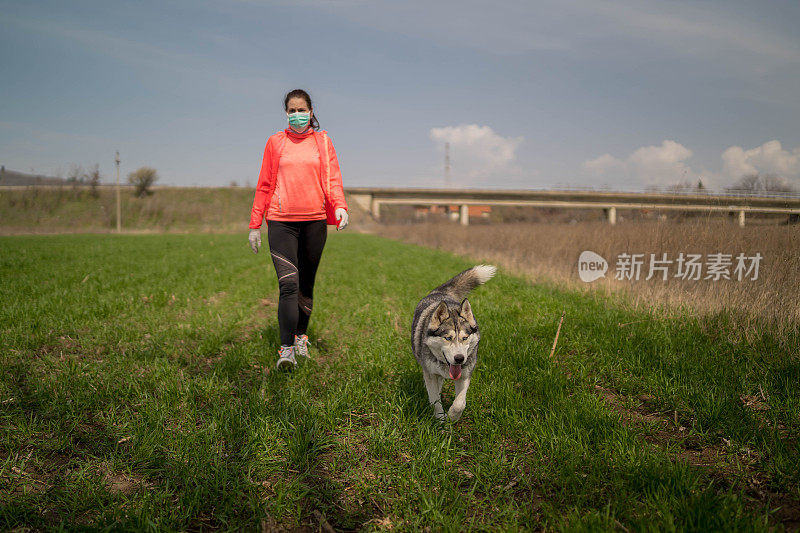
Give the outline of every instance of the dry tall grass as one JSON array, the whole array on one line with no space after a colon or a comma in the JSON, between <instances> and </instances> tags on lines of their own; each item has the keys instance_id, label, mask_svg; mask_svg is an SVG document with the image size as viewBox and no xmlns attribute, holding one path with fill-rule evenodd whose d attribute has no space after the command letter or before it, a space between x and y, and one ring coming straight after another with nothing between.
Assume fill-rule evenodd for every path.
<instances>
[{"instance_id":1,"label":"dry tall grass","mask_svg":"<svg viewBox=\"0 0 800 533\"><path fill-rule=\"evenodd\" d=\"M783 338L798 338L800 328L800 226L769 223L748 218L748 227L740 228L723 217L678 218L662 221L641 218L623 221L613 227L598 218L599 211L581 218L567 212L573 222L478 223L465 228L453 222L414 224L378 224L351 200L351 231L364 231L491 261L537 281L553 282L572 289L604 292L622 297L624 301L637 306L660 307L666 312L684 306L699 314L730 313L737 323L750 325L743 332L757 331L764 324L791 333ZM123 230L139 232L247 232L254 188L175 188L163 187L147 198L135 198L129 188L122 195ZM30 187L16 190L0 190L0 234L83 232L114 232L116 207L113 187L100 187L96 199L87 188L65 186L53 188ZM763 255L758 280L688 281L671 277L667 280L616 281L613 274L617 255L624 253L666 254L673 260L680 253L716 253L753 255L758 252ZM610 261L607 277L586 285L577 276L577 258L583 250L592 250ZM510 212L514 216L530 214Z\"/></svg>"},{"instance_id":2,"label":"dry tall grass","mask_svg":"<svg viewBox=\"0 0 800 533\"><path fill-rule=\"evenodd\" d=\"M705 316L724 310L746 332L753 332L766 325L780 333L783 339L796 339L800 321L800 225L757 225L741 228L725 220L709 219L679 223L673 222L639 221L612 226L605 222L500 224L464 226L453 223L374 225L370 229L383 236L449 251L498 264L537 281L552 282L572 289L600 291L619 296L631 305L650 308L657 307L666 312L684 310ZM740 253L750 256L760 253L762 257L757 279L736 280L731 266L731 279L689 281L675 277L676 265L670 265L668 280L657 277L645 282L651 252L660 259L665 252L668 259L675 260L680 252L701 254L704 263L712 253L732 254L735 267L735 257ZM605 277L590 283L583 283L578 276L578 257L583 250L595 251L609 262L609 269ZM617 258L622 253L645 253L645 262L639 281L615 279Z\"/></svg>"},{"instance_id":3,"label":"dry tall grass","mask_svg":"<svg viewBox=\"0 0 800 533\"><path fill-rule=\"evenodd\" d=\"M255 189L231 187L223 188L191 188L163 187L156 189L152 195L139 198L135 197L132 188L126 187L121 194L122 230L137 232L239 232L246 233ZM113 187L97 187L97 197L93 197L88 187L68 187L32 188L0 190L0 234L95 232L113 232L116 227L116 195Z\"/></svg>"}]
</instances>

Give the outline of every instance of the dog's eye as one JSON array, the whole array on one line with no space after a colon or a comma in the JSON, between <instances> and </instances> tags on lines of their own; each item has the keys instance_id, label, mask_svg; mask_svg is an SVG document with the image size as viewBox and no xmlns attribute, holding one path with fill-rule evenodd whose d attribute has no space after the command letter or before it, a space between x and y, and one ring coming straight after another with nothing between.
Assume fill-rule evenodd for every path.
<instances>
[{"instance_id":1,"label":"dog's eye","mask_svg":"<svg viewBox=\"0 0 800 533\"><path fill-rule=\"evenodd\" d=\"M445 339L448 341L452 341L454 339L454 335L453 334L449 334L445 336Z\"/></svg>"}]
</instances>

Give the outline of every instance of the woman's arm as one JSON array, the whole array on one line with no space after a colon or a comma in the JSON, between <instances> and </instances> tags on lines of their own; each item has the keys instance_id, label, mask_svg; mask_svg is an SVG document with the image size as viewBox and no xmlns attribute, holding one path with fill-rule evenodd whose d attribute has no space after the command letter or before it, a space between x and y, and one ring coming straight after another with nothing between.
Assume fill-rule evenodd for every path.
<instances>
[{"instance_id":1,"label":"woman's arm","mask_svg":"<svg viewBox=\"0 0 800 533\"><path fill-rule=\"evenodd\" d=\"M341 208L348 210L348 208L343 190L343 185L341 173L336 153L329 136L328 152L330 163L330 196L329 200L334 209Z\"/></svg>"},{"instance_id":2,"label":"woman's arm","mask_svg":"<svg viewBox=\"0 0 800 533\"><path fill-rule=\"evenodd\" d=\"M250 229L256 229L261 227L262 222L269 198L272 182L271 170L272 152L272 136L267 142L265 148L251 213L251 218L249 226Z\"/></svg>"}]
</instances>

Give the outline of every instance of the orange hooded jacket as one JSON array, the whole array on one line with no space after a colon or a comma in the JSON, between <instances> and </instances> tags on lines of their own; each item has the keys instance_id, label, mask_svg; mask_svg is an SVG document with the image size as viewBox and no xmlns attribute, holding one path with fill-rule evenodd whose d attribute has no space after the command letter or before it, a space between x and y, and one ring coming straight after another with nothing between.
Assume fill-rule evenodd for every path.
<instances>
[{"instance_id":1,"label":"orange hooded jacket","mask_svg":"<svg viewBox=\"0 0 800 533\"><path fill-rule=\"evenodd\" d=\"M299 134L288 128L270 136L266 144L260 172L253 203L249 228L253 229L260 228L266 211L269 216L276 220L312 220L326 218L329 225L336 225L334 211L338 208L348 209L344 195L341 174L336 153L325 130L317 132L313 130ZM287 148L286 142L293 142L288 151L301 157L305 161L293 161L292 165L280 165L280 161ZM327 158L319 157L319 161L310 161L307 156L312 153L319 155L327 152ZM277 198L273 198L277 189ZM313 144L307 144L313 139Z\"/></svg>"}]
</instances>

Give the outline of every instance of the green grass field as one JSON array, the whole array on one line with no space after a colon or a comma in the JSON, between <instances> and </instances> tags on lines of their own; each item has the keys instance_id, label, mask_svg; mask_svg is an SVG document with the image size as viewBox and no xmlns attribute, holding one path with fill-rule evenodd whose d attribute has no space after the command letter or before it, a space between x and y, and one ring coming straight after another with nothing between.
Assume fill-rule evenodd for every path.
<instances>
[{"instance_id":1,"label":"green grass field","mask_svg":"<svg viewBox=\"0 0 800 533\"><path fill-rule=\"evenodd\" d=\"M766 328L757 337L737 335L723 314L707 319L632 311L618 301L528 283L502 272L469 298L483 333L478 363L461 422L440 426L432 418L419 368L410 352L410 324L415 303L431 289L474 262L440 252L365 235L331 233L320 268L310 331L313 358L288 375L274 371L277 348L277 281L266 249L254 256L242 235L77 235L0 237L0 332L0 529L214 530L334 529L469 530L735 530L796 529L800 523L800 362L798 337L777 341ZM562 309L567 312L554 358L548 357ZM445 407L452 399L452 383L444 387Z\"/></svg>"}]
</instances>

